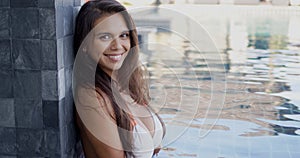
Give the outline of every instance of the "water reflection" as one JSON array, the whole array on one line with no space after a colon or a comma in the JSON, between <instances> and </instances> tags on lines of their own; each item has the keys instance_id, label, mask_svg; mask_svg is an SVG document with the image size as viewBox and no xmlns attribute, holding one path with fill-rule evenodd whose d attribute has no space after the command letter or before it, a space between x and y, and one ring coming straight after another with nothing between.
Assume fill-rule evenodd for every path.
<instances>
[{"instance_id":1,"label":"water reflection","mask_svg":"<svg viewBox=\"0 0 300 158\"><path fill-rule=\"evenodd\" d=\"M205 157L215 156L224 157L231 157L236 154L240 157L247 157L251 155L255 157L271 157L270 153L278 149L284 153L289 152L299 158L300 153L289 145L295 143L300 145L299 137L300 125L300 101L298 97L300 93L300 82L299 78L300 56L300 19L300 15L254 15L246 17L235 16L226 16L222 17L210 14L204 17L198 17L198 13L193 15L212 35L215 39L220 52L213 52L199 51L189 41L169 32L149 33L148 40L157 44L148 44L148 52L143 52L144 58L148 61L147 65L150 75L152 84L151 90L153 102L161 106L161 114L166 122L178 126L184 126L189 125L197 129L206 129L212 125L202 124L204 118L210 119L206 114L208 107L217 115L222 110L219 121L212 129L212 135L222 140L217 140L211 135L200 141L193 140L200 133L195 133L195 129L191 129L183 136L184 140L177 141L165 151L176 157L196 157L200 155L197 150L205 151ZM227 93L223 108L214 108L211 93ZM215 79L211 72L226 74L227 90L223 90L220 82L215 82L213 86L211 82ZM216 148L202 142L213 142L230 147L225 151L211 151ZM224 63L212 58L203 58L204 53L215 53L220 55ZM281 150L280 146L270 144L276 143L280 140L286 140L287 150ZM188 27L185 34L192 34L194 28L187 23L184 27ZM193 114L195 118L192 123L186 121L185 117ZM273 151L257 149L260 147L271 147ZM207 66L208 61L214 63L212 68ZM177 120L172 122L175 115L180 115ZM197 145L197 149L191 149L191 144ZM173 27L179 22L173 19ZM163 46L156 43L165 43L169 43ZM195 114L194 107L199 105ZM290 136L297 138L295 142ZM236 141L227 142L231 138ZM271 143L266 146L265 141ZM255 144L257 148L248 144ZM263 141L258 140L259 135ZM186 148L182 143L187 143ZM240 140L247 144L241 144ZM280 157L279 154L272 157ZM250 151L251 147L256 149Z\"/></svg>"}]
</instances>

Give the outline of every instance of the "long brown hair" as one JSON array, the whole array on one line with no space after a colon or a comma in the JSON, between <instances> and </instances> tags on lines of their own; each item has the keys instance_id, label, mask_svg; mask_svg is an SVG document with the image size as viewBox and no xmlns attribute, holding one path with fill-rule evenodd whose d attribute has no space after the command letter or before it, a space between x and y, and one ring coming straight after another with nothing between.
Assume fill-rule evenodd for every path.
<instances>
[{"instance_id":1,"label":"long brown hair","mask_svg":"<svg viewBox=\"0 0 300 158\"><path fill-rule=\"evenodd\" d=\"M134 23L132 19L126 10L127 9L118 2L114 0L97 0L93 1L89 1L82 6L76 18L75 32L74 37L74 53L76 57L81 45L86 37L95 25L95 21L101 18L105 15L111 15L117 13L121 13L129 29L130 39L130 49L120 69L118 70L117 81L113 81L111 77L102 70L98 64L97 66L95 76L95 91L104 99L103 97L108 97L113 109L114 113L112 117L114 118L118 127L120 139L125 152L126 152L133 156L132 152L132 136L131 132L121 132L120 130L125 130L132 131L133 127L132 122L132 117L130 113L128 113L125 100L121 96L120 91L124 91L128 92L135 102L141 105L148 105L149 101L149 90L147 80L143 78L145 72L139 64L138 43L137 32Z\"/></svg>"}]
</instances>

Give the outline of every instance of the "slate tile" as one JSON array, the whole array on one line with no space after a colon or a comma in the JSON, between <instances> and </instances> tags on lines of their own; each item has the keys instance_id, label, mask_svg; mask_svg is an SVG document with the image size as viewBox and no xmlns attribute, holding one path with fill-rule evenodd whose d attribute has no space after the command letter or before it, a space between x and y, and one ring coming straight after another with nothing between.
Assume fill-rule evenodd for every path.
<instances>
[{"instance_id":1,"label":"slate tile","mask_svg":"<svg viewBox=\"0 0 300 158\"><path fill-rule=\"evenodd\" d=\"M40 40L32 39L14 39L12 42L12 52L13 56L14 66L16 69L38 70L42 69L41 68L41 47Z\"/></svg>"},{"instance_id":2,"label":"slate tile","mask_svg":"<svg viewBox=\"0 0 300 158\"><path fill-rule=\"evenodd\" d=\"M15 99L15 107L16 119L16 123L17 127L23 128L42 129L43 127L43 120L42 101L39 99L35 100L23 99Z\"/></svg>"},{"instance_id":3,"label":"slate tile","mask_svg":"<svg viewBox=\"0 0 300 158\"><path fill-rule=\"evenodd\" d=\"M12 99L0 99L0 126L3 127L15 127L15 117L14 100Z\"/></svg>"},{"instance_id":4,"label":"slate tile","mask_svg":"<svg viewBox=\"0 0 300 158\"><path fill-rule=\"evenodd\" d=\"M11 16L12 14L12 37L15 38L22 38L39 39L39 12L38 8L13 8L12 11Z\"/></svg>"},{"instance_id":5,"label":"slate tile","mask_svg":"<svg viewBox=\"0 0 300 158\"><path fill-rule=\"evenodd\" d=\"M41 93L41 73L40 71L32 70L15 70L14 77L14 96L15 98L34 99L39 99L42 97Z\"/></svg>"}]
</instances>

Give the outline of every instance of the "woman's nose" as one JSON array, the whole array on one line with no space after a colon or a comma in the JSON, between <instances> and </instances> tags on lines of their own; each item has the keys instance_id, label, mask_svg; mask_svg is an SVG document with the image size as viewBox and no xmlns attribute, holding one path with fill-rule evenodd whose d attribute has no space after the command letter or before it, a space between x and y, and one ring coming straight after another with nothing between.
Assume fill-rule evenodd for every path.
<instances>
[{"instance_id":1,"label":"woman's nose","mask_svg":"<svg viewBox=\"0 0 300 158\"><path fill-rule=\"evenodd\" d=\"M111 45L111 49L114 50L122 49L123 47L122 48L122 43L119 38L115 38L112 42Z\"/></svg>"}]
</instances>

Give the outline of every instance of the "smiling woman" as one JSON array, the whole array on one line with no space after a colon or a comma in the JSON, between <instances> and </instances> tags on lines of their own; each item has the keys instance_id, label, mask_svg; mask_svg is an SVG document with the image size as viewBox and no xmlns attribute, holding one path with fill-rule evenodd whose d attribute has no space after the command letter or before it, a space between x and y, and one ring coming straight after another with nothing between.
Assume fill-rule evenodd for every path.
<instances>
[{"instance_id":1,"label":"smiling woman","mask_svg":"<svg viewBox=\"0 0 300 158\"><path fill-rule=\"evenodd\" d=\"M86 158L95 157L101 158L106 157L122 158L127 157L148 158L159 152L161 142L165 131L164 124L156 113L153 112L149 106L149 90L144 71L139 62L139 56L137 36L136 30L133 21L130 16L122 5L116 1L112 0L98 0L85 3L77 15L74 39L74 48L76 57L73 70L73 91L77 114L76 119L79 128L85 156Z\"/></svg>"},{"instance_id":2,"label":"smiling woman","mask_svg":"<svg viewBox=\"0 0 300 158\"><path fill-rule=\"evenodd\" d=\"M130 49L130 42L129 31L125 21L121 14L116 14L104 20L102 18L96 21L94 30L95 34L95 37L92 43L91 48L96 52L90 52L90 53L99 55L99 66L108 74L112 77L112 71L120 69L120 68Z\"/></svg>"}]
</instances>

